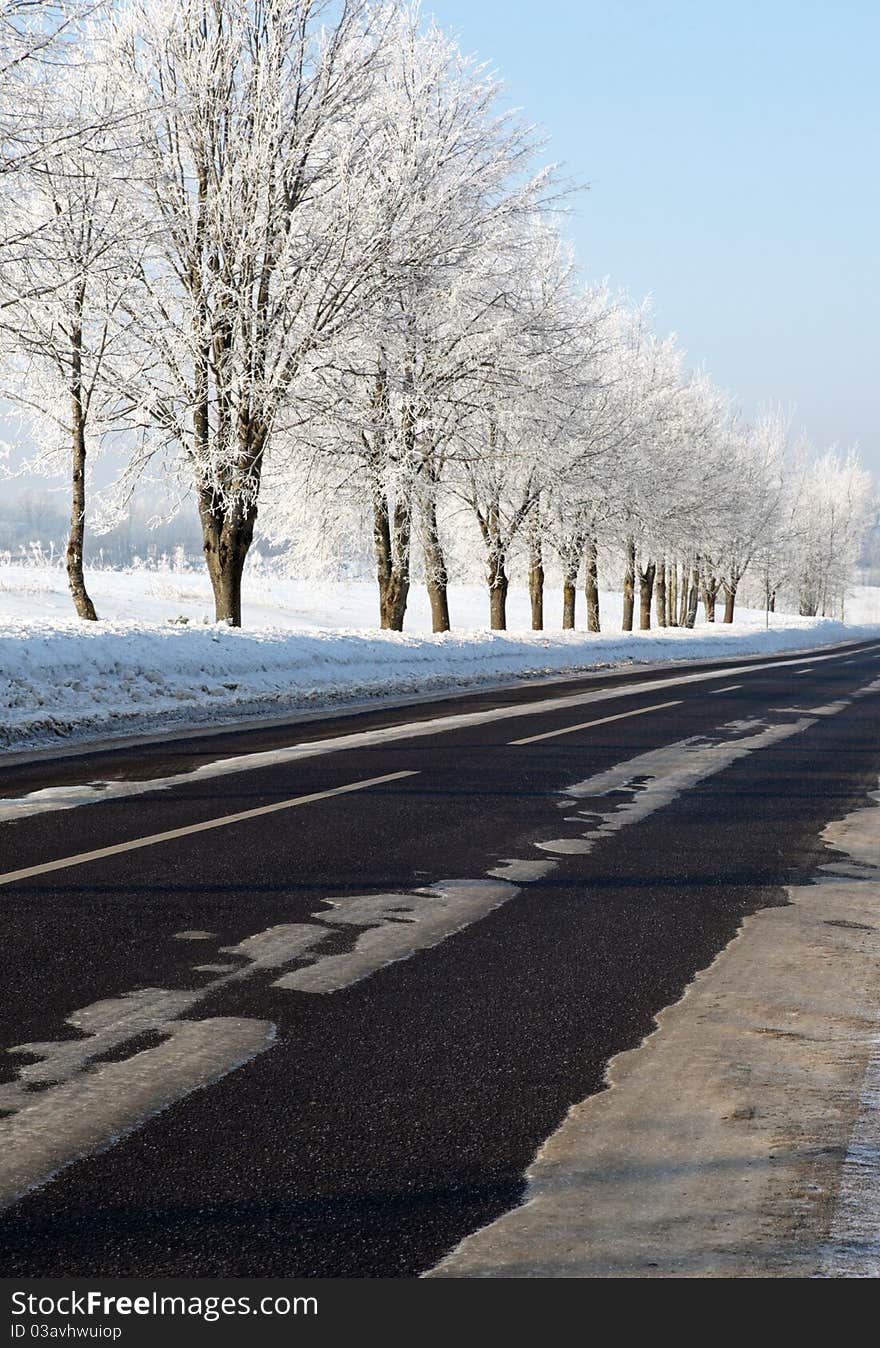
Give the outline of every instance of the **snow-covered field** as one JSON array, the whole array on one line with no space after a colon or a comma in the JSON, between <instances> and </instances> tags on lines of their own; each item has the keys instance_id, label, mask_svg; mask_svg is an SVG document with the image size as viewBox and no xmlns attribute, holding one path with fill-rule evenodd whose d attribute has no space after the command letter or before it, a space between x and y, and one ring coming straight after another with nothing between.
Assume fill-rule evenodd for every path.
<instances>
[{"instance_id":1,"label":"snow-covered field","mask_svg":"<svg viewBox=\"0 0 880 1348\"><path fill-rule=\"evenodd\" d=\"M699 624L694 631L674 630L621 634L619 595L603 595L603 634L530 632L527 593L511 590L508 633L488 633L486 592L477 586L453 588L450 595L454 633L432 636L425 592L415 586L404 635L376 631L376 588L368 582L316 587L257 572L246 579L243 630L213 625L208 577L197 571L90 572L89 586L102 622L81 624L73 615L64 573L54 566L0 566L0 747L11 748L56 744L64 739L138 733L168 725L184 725L335 704L607 665L772 652L878 634L880 626L880 591L863 588L853 596L847 624L775 614L766 630L763 613L743 610L733 627ZM548 622L559 622L560 595L547 591Z\"/></svg>"}]
</instances>

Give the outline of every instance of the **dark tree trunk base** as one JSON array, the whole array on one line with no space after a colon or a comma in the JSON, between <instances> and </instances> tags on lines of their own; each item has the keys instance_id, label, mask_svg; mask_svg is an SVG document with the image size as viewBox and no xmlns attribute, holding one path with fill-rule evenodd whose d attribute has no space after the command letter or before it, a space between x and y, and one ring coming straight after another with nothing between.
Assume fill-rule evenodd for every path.
<instances>
[{"instance_id":1,"label":"dark tree trunk base","mask_svg":"<svg viewBox=\"0 0 880 1348\"><path fill-rule=\"evenodd\" d=\"M536 539L530 547L529 574L528 578L531 610L531 626L533 631L542 631L544 626L544 590L545 578L540 541Z\"/></svg>"},{"instance_id":2,"label":"dark tree trunk base","mask_svg":"<svg viewBox=\"0 0 880 1348\"><path fill-rule=\"evenodd\" d=\"M623 586L623 616L622 627L624 631L633 631L635 588L635 547L634 540L628 539L626 543L626 561Z\"/></svg>"},{"instance_id":3,"label":"dark tree trunk base","mask_svg":"<svg viewBox=\"0 0 880 1348\"><path fill-rule=\"evenodd\" d=\"M490 626L493 631L506 631L506 604L509 582L503 563L499 562L490 566L489 579L490 619Z\"/></svg>"},{"instance_id":4,"label":"dark tree trunk base","mask_svg":"<svg viewBox=\"0 0 880 1348\"><path fill-rule=\"evenodd\" d=\"M600 618L600 607L598 581L597 556L597 546L594 539L590 539L587 544L586 557L585 594L587 617L587 630L592 633L597 633L601 631Z\"/></svg>"},{"instance_id":5,"label":"dark tree trunk base","mask_svg":"<svg viewBox=\"0 0 880 1348\"><path fill-rule=\"evenodd\" d=\"M85 586L81 552L72 553L71 547L67 546L66 563L69 587L77 616L81 619L91 621L97 621L97 612Z\"/></svg>"},{"instance_id":6,"label":"dark tree trunk base","mask_svg":"<svg viewBox=\"0 0 880 1348\"><path fill-rule=\"evenodd\" d=\"M447 585L445 581L429 581L426 585L430 603L432 618L432 630L435 634L449 631L451 627L448 600Z\"/></svg>"},{"instance_id":7,"label":"dark tree trunk base","mask_svg":"<svg viewBox=\"0 0 880 1348\"><path fill-rule=\"evenodd\" d=\"M657 567L656 590L656 609L658 625L663 629L668 626L667 603L666 567L665 562L661 562Z\"/></svg>"},{"instance_id":8,"label":"dark tree trunk base","mask_svg":"<svg viewBox=\"0 0 880 1348\"><path fill-rule=\"evenodd\" d=\"M575 629L576 609L576 580L570 575L564 579L563 588L563 602L562 625L563 630L571 630Z\"/></svg>"},{"instance_id":9,"label":"dark tree trunk base","mask_svg":"<svg viewBox=\"0 0 880 1348\"><path fill-rule=\"evenodd\" d=\"M656 570L656 563L650 562L640 573L640 630L651 630L651 607Z\"/></svg>"}]
</instances>

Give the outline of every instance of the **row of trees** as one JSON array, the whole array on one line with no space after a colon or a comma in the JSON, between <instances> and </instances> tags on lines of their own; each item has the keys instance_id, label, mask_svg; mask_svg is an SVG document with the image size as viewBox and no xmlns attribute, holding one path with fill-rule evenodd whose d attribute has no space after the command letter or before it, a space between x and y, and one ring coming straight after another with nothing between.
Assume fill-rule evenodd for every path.
<instances>
[{"instance_id":1,"label":"row of trees","mask_svg":"<svg viewBox=\"0 0 880 1348\"><path fill-rule=\"evenodd\" d=\"M584 286L555 221L564 196L553 172L536 166L540 146L532 129L500 110L497 82L412 6L343 0L110 0L87 14L1 0L17 38L1 116L0 391L18 406L46 464L63 452L74 465L68 572L78 614L95 617L82 568L87 455L107 446L126 458L116 489L104 502L105 523L144 478L196 502L218 619L240 624L243 568L257 528L308 569L372 545L382 627L402 629L413 575L426 580L436 631L449 629L448 579L481 558L493 627L504 628L511 568L527 569L534 628L544 625L545 566L560 573L565 627L574 626L579 576L584 578L588 628L600 629L598 559L623 570L624 626L659 624L694 624L700 602L711 621L720 596L729 622L745 576L760 576L769 610L780 592L796 594L803 612L832 612L841 605L870 499L870 484L853 454L816 456L792 443L787 421L775 413L748 427L705 375L688 371L674 342L651 333L647 312L602 287Z\"/></svg>"}]
</instances>

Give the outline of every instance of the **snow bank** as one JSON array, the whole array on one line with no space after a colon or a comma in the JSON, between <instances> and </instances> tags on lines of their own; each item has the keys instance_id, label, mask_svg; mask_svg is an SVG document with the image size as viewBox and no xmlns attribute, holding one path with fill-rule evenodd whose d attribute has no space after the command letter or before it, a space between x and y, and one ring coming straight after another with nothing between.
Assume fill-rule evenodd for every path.
<instances>
[{"instance_id":1,"label":"snow bank","mask_svg":"<svg viewBox=\"0 0 880 1348\"><path fill-rule=\"evenodd\" d=\"M878 634L879 629L774 615L774 626L765 631L762 616L746 612L733 628L722 625L627 634L544 633L468 631L432 636L310 626L316 609L326 612L339 606L337 593L314 594L311 615L276 604L276 625L256 630L118 618L91 624L60 616L23 618L21 609L55 591L39 588L47 580L25 567L32 595L9 586L11 567L3 569L0 596L0 747L43 746L63 739L137 733L167 725L189 725L333 704L523 677L535 677L605 665L778 652ZM115 586L123 579L128 600L156 583L155 573L123 577L103 572ZM93 585L100 612L112 607L100 581ZM350 612L354 604L350 591L343 606ZM177 577L178 586L196 579Z\"/></svg>"}]
</instances>

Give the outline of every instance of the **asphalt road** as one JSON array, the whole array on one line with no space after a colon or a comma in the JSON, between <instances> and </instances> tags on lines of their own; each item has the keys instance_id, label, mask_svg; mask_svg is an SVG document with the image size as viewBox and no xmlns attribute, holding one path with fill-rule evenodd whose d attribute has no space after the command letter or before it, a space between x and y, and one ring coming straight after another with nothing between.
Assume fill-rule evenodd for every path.
<instances>
[{"instance_id":1,"label":"asphalt road","mask_svg":"<svg viewBox=\"0 0 880 1348\"><path fill-rule=\"evenodd\" d=\"M518 1203L530 1158L573 1103L600 1089L608 1058L643 1039L654 1018L732 938L744 914L784 900L784 886L808 882L821 853L820 829L864 800L880 772L880 641L804 654L594 675L301 723L244 728L0 767L0 902L3 912L0 1144L20 1148L26 1193L0 1213L0 1275L408 1277L428 1269L464 1236ZM198 1081L175 1051L175 1013L213 1036L214 1058ZM112 1081L141 1082L140 1117L119 1125ZM32 793L82 786L92 801L65 809ZM267 1026L261 1049L233 1054L233 1036ZM141 998L147 1009L140 1022L116 1014ZM596 777L602 790L565 794ZM40 1159L48 1127L55 1161ZM152 778L180 780L149 790Z\"/></svg>"}]
</instances>

